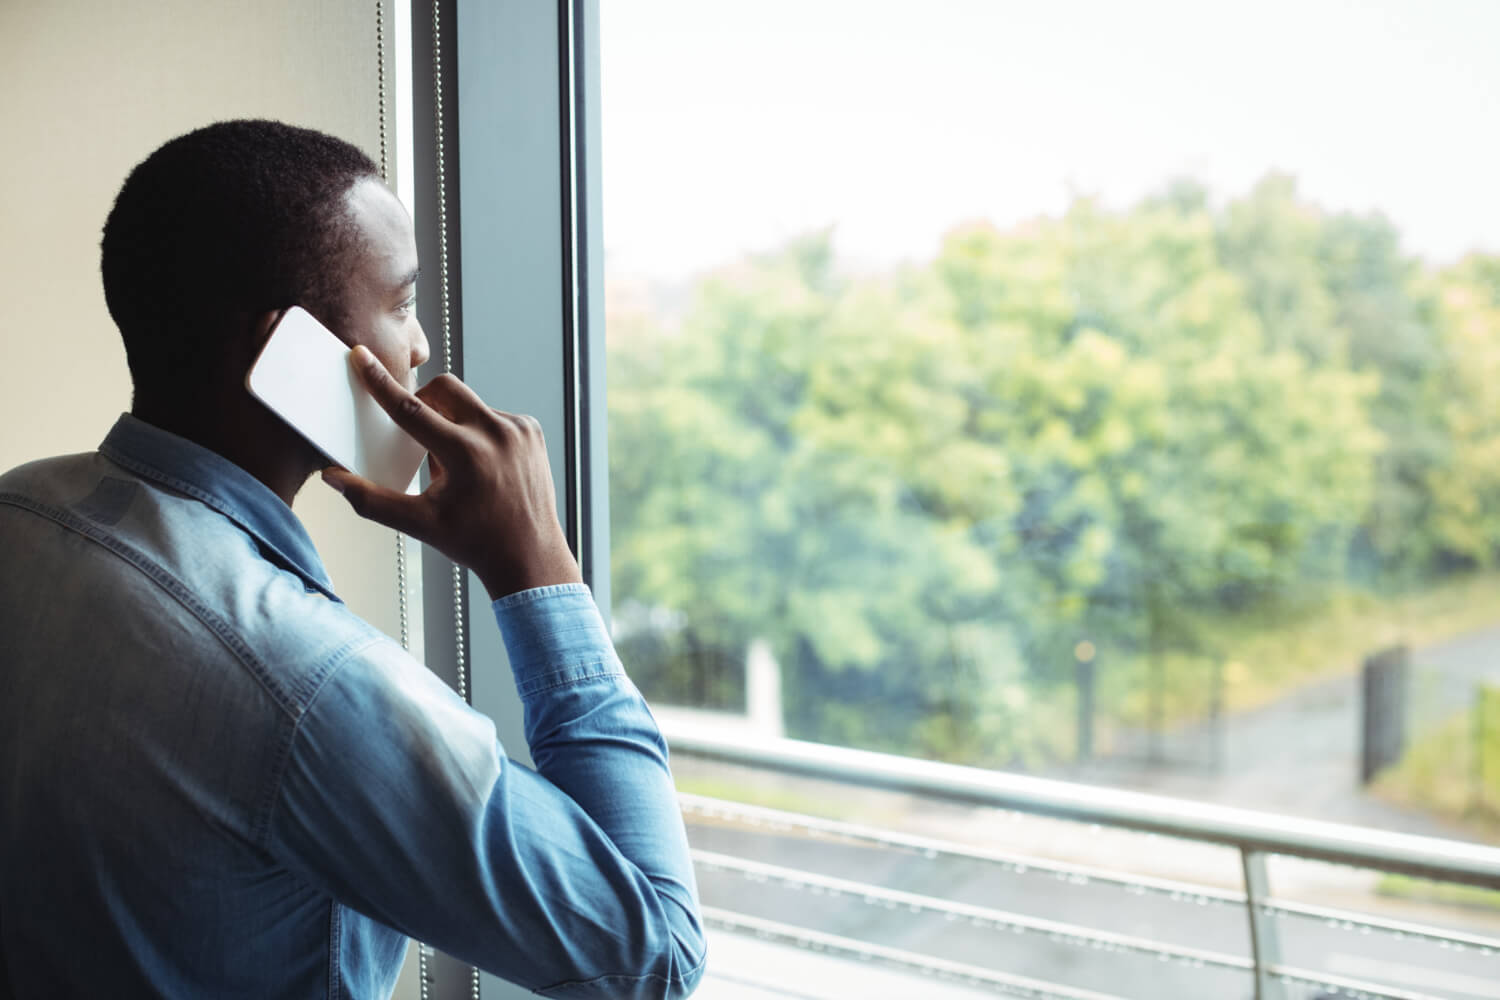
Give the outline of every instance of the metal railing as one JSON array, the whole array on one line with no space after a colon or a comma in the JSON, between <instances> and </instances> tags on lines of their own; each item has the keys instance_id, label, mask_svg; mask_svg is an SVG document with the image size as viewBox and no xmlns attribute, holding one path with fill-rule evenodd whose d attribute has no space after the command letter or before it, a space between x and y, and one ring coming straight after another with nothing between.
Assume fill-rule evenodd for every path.
<instances>
[{"instance_id":1,"label":"metal railing","mask_svg":"<svg viewBox=\"0 0 1500 1000\"><path fill-rule=\"evenodd\" d=\"M999 866L1006 871L1048 872L1065 881L1110 883L1136 895L1154 894L1243 909L1249 928L1249 957L1092 929L699 850L694 855L700 868L847 899L859 905L891 908L1105 951L1150 954L1164 962L1240 971L1253 977L1256 1000L1283 1000L1290 986L1318 990L1320 996L1423 1000L1433 995L1297 967L1283 961L1278 919L1291 916L1397 939L1427 941L1453 951L1500 957L1500 939L1275 898L1270 889L1266 858L1277 855L1500 890L1500 848L1295 818L1228 807L791 740L755 738L677 723L664 727L674 754L839 783L1224 846L1239 853L1242 889L1233 891L971 847L852 824L684 794L686 813L783 831L793 831ZM1043 983L722 910L709 910L709 921L721 927L868 962L874 961L1010 995L1068 998L1099 995L1070 986Z\"/></svg>"}]
</instances>

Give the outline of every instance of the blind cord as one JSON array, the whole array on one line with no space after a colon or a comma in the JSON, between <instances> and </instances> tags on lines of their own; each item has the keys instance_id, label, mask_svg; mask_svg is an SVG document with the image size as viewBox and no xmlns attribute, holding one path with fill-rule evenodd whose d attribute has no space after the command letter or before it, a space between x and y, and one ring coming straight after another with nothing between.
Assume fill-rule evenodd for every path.
<instances>
[{"instance_id":1,"label":"blind cord","mask_svg":"<svg viewBox=\"0 0 1500 1000\"><path fill-rule=\"evenodd\" d=\"M440 292L440 322L444 373L452 373L454 368L449 269L443 100L441 25L442 19L441 0L433 0L431 11L434 113L435 184L438 243L438 272ZM379 167L382 180L389 182L389 140L386 59L385 0L375 0L375 17L379 152ZM464 569L454 564L451 579L457 693L466 702L471 701L464 631L465 624L463 603ZM407 545L405 537L398 532L396 536L396 578L400 641L404 650L410 651L411 636L407 578ZM434 949L418 942L419 984L421 1000L429 1000L432 983L428 960ZM478 969L470 967L470 1000L480 999L480 982Z\"/></svg>"}]
</instances>

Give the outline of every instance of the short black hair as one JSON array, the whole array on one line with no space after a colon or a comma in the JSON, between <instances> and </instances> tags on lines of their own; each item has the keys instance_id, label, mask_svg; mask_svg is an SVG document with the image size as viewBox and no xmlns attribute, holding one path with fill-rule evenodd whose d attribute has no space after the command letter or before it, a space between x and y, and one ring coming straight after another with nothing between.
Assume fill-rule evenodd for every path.
<instances>
[{"instance_id":1,"label":"short black hair","mask_svg":"<svg viewBox=\"0 0 1500 1000\"><path fill-rule=\"evenodd\" d=\"M137 398L167 385L172 375L213 374L227 347L215 339L228 321L300 304L332 327L343 320L345 287L359 239L347 209L346 194L360 179L380 176L374 161L352 144L320 132L265 120L235 120L209 125L167 142L136 167L127 178L105 223L101 244L101 269L107 305L124 341Z\"/></svg>"}]
</instances>

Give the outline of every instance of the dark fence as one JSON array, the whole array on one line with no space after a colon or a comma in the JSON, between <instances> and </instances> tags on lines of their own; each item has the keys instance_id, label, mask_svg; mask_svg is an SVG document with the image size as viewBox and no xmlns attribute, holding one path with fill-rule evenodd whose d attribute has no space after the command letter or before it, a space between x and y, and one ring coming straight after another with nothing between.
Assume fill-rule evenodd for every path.
<instances>
[{"instance_id":1,"label":"dark fence","mask_svg":"<svg viewBox=\"0 0 1500 1000\"><path fill-rule=\"evenodd\" d=\"M1367 784L1382 770L1398 762L1405 751L1407 736L1406 722L1410 683L1410 649L1404 645L1389 648L1369 656L1364 662L1362 670L1362 691L1360 781Z\"/></svg>"}]
</instances>

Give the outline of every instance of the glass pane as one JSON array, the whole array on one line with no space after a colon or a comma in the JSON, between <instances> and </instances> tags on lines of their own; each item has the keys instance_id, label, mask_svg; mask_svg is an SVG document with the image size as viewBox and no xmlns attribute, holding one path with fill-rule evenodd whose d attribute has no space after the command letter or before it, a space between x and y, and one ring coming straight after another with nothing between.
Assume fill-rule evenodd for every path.
<instances>
[{"instance_id":1,"label":"glass pane","mask_svg":"<svg viewBox=\"0 0 1500 1000\"><path fill-rule=\"evenodd\" d=\"M699 4L653 0L603 10L604 165L613 612L620 652L664 721L708 720L721 731L788 737L1398 831L1500 844L1500 251L1500 139L1490 126L1500 81L1488 40L1500 36L1500 7L1485 4L1272 2L1235 9L1173 0L1031 4L993 2ZM680 776L685 791L838 819L861 815L845 795L766 792L750 772L698 763ZM1192 917L1160 917L1155 933L1218 933ZM1101 850L1074 863L1133 866ZM1151 913L1122 905L1098 927ZM899 811L858 821L898 826L913 817Z\"/></svg>"},{"instance_id":2,"label":"glass pane","mask_svg":"<svg viewBox=\"0 0 1500 1000\"><path fill-rule=\"evenodd\" d=\"M683 788L735 786L747 806L689 793L683 798L690 839L697 854L700 890L706 907L730 911L735 941L771 926L797 946L796 932L813 932L801 945L888 972L903 972L941 983L944 970L956 974L958 988L991 988L985 973L1123 996L1249 996L1248 971L1216 962L1248 960L1246 911L1238 895L1239 855L1230 848L937 800L705 763L679 754L673 761ZM928 996L926 991L840 992L849 970L838 964L812 963L802 984L816 996ZM714 952L714 974L765 983L785 982L778 967L742 962L734 943L726 953ZM880 948L920 957L922 971L888 967ZM837 950L846 941L853 956Z\"/></svg>"},{"instance_id":3,"label":"glass pane","mask_svg":"<svg viewBox=\"0 0 1500 1000\"><path fill-rule=\"evenodd\" d=\"M1483 42L1500 24L1490 5L1389 4L1367 10L1320 3L1229 11L1181 3L1026 5L950 2L921 5L639 3L603 12L613 587L620 641L654 700L734 713L791 736L998 768L1014 768L1421 832L1486 835L1463 811L1493 814L1500 776L1446 775L1464 787L1426 794L1400 764L1459 727L1500 747L1472 717L1500 644L1500 199L1500 140L1486 122L1500 75ZM1413 667L1395 683L1393 767L1371 793L1360 784L1361 662L1405 644Z\"/></svg>"},{"instance_id":4,"label":"glass pane","mask_svg":"<svg viewBox=\"0 0 1500 1000\"><path fill-rule=\"evenodd\" d=\"M1276 856L1269 863L1271 887L1286 908L1272 917L1279 924L1282 958L1287 964L1329 975L1387 984L1394 988L1460 1000L1500 993L1500 893L1470 886ZM1416 919L1426 935L1407 922Z\"/></svg>"}]
</instances>

